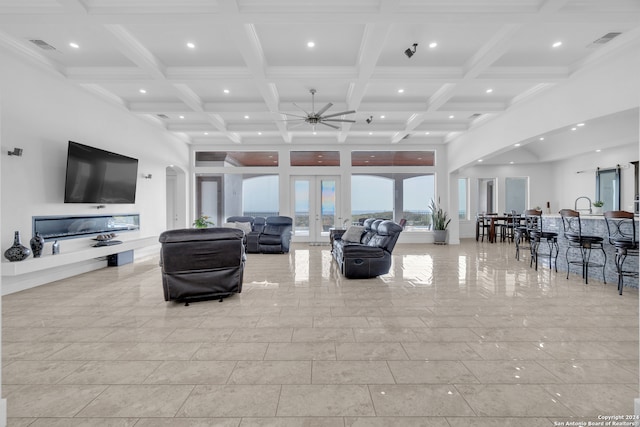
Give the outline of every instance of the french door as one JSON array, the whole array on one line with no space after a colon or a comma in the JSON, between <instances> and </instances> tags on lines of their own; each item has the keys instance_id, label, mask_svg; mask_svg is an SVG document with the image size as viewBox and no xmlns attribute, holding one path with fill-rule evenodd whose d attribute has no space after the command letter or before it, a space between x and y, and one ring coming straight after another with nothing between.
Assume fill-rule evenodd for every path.
<instances>
[{"instance_id":1,"label":"french door","mask_svg":"<svg viewBox=\"0 0 640 427\"><path fill-rule=\"evenodd\" d=\"M292 211L294 213L293 241L304 242L314 242L325 243L329 242L329 233L331 228L335 228L341 225L340 209L338 205L339 197L339 176L291 176Z\"/></svg>"}]
</instances>

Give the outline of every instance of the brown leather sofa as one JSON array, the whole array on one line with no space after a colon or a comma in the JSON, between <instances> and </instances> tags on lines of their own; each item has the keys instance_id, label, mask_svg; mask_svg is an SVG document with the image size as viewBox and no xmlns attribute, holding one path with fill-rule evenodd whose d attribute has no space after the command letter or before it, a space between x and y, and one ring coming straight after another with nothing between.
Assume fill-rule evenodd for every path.
<instances>
[{"instance_id":1,"label":"brown leather sofa","mask_svg":"<svg viewBox=\"0 0 640 427\"><path fill-rule=\"evenodd\" d=\"M207 228L205 229L182 229L165 231L160 235L162 279L163 284L165 301L189 302L212 299L219 299L236 293L240 293L242 289L243 275L246 257L243 241L244 233L241 229L221 228Z\"/></svg>"}]
</instances>

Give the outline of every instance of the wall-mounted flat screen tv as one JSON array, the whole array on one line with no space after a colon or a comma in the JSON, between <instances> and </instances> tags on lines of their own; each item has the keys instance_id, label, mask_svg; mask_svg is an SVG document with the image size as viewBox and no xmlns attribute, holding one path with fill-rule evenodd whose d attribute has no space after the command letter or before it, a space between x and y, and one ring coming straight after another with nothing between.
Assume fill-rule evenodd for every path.
<instances>
[{"instance_id":1,"label":"wall-mounted flat screen tv","mask_svg":"<svg viewBox=\"0 0 640 427\"><path fill-rule=\"evenodd\" d=\"M69 140L68 150L64 202L69 203L131 204L135 203L138 163L137 159L74 142Z\"/></svg>"}]
</instances>

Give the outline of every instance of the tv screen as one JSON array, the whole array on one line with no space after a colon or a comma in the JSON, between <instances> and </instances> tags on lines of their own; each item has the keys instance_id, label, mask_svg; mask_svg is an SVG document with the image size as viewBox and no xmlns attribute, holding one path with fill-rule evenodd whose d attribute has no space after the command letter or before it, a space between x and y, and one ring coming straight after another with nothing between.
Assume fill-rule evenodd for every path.
<instances>
[{"instance_id":1,"label":"tv screen","mask_svg":"<svg viewBox=\"0 0 640 427\"><path fill-rule=\"evenodd\" d=\"M66 173L65 194L64 203L71 203L131 204L135 202L138 159L129 157L70 141L69 140Z\"/></svg>"}]
</instances>

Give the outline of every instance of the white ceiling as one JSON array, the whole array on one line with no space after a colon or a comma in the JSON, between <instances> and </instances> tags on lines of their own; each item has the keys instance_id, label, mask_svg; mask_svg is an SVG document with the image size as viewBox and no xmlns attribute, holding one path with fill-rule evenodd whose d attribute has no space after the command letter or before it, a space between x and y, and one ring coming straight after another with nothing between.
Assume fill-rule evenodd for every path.
<instances>
[{"instance_id":1,"label":"white ceiling","mask_svg":"<svg viewBox=\"0 0 640 427\"><path fill-rule=\"evenodd\" d=\"M594 57L610 54L640 38L640 0L165 0L0 0L0 48L62 75L67 79L135 114L151 120L189 143L271 144L284 142L359 143L381 144L398 143L408 134L436 144L445 143L480 123L502 114L511 106L569 79ZM317 89L316 110L328 102L335 104L327 113L356 109L355 124L343 124L338 131L318 125L316 136L310 124L291 129L280 112L299 114L293 103L311 110L311 88ZM594 41L610 32L623 33L608 44L594 45ZM56 48L49 52L34 45L30 39L40 39ZM416 42L418 51L410 59L402 52ZM563 43L558 49L550 46L557 40ZM315 48L306 47L309 40L315 42ZM195 43L195 50L185 46L189 42ZM79 44L78 49L69 46L70 41Z\"/></svg>"}]
</instances>

